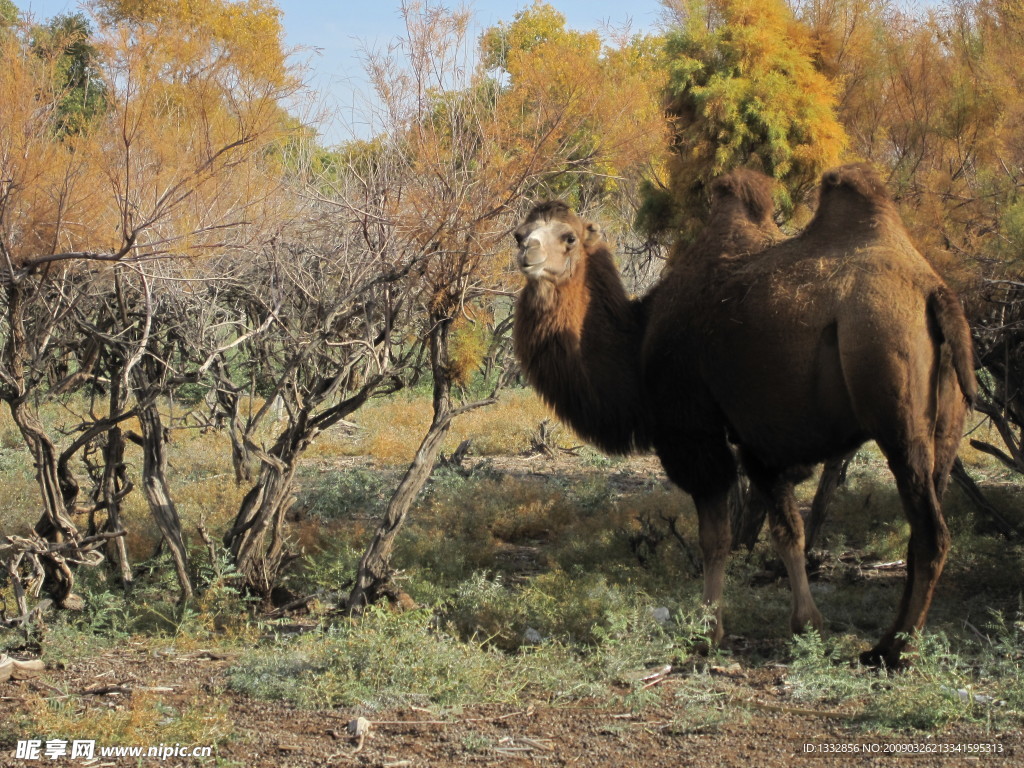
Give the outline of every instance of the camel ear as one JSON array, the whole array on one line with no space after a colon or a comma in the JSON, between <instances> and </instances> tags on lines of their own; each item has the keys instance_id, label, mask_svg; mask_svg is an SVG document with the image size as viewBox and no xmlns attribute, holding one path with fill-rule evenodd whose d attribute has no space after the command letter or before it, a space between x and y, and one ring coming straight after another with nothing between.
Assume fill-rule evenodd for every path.
<instances>
[{"instance_id":1,"label":"camel ear","mask_svg":"<svg viewBox=\"0 0 1024 768\"><path fill-rule=\"evenodd\" d=\"M585 222L583 242L584 247L588 249L594 246L603 239L603 232L600 226L595 222Z\"/></svg>"}]
</instances>

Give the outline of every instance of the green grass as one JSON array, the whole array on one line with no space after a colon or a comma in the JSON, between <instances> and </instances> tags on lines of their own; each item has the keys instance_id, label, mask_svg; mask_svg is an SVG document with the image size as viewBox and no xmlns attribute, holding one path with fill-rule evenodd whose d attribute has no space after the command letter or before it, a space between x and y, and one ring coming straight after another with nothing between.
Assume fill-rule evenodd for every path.
<instances>
[{"instance_id":1,"label":"green grass","mask_svg":"<svg viewBox=\"0 0 1024 768\"><path fill-rule=\"evenodd\" d=\"M240 651L229 677L232 688L252 696L283 699L305 707L347 707L367 712L395 706L457 707L483 703L597 700L643 709L662 694L637 685L638 672L668 663L685 672L664 689L680 714L667 728L673 733L713 730L735 714L736 685L708 672L711 665L737 661L745 667L787 664L787 697L804 705L841 710L866 729L936 731L953 724L1020 723L1024 709L1024 626L1021 621L1024 548L992 535L991 528L952 487L944 502L954 545L911 671L888 676L859 668L855 659L889 626L903 585L900 578L865 578L855 560L903 560L908 532L889 471L870 445L854 461L822 532L825 573L811 585L826 622L825 637L788 638L789 587L765 535L751 553L734 553L729 566L724 610L727 629L737 642L707 656L707 617L698 605L702 581L692 562L698 541L693 503L654 472L647 481L621 482L630 464L586 449L572 466L485 460L470 471L438 468L398 539L394 560L398 583L422 608L404 615L376 609L357 622L328 616L329 603L341 597L422 427L429 406L421 396L374 404L355 415L359 430L324 434L301 466L295 513L286 531L291 547L305 550L284 581L296 594L320 594L311 617L313 633L278 639L236 589L237 579L221 553L212 561L194 531L202 519L216 541L231 521L245 490L235 487L224 434L174 431L170 476L200 586L197 600L178 606L173 571L165 557L147 562L158 537L140 493L129 495L126 519L133 559L142 564L133 593L125 596L102 569L78 569L78 587L88 601L85 613L58 615L39 639L44 659L69 665L129 642L190 648L224 644ZM471 436L479 455L520 453L546 413L532 395L516 392L502 408L482 410L451 437L447 451ZM20 526L34 523L36 483L16 432L0 418L0 465L6 481L0 495ZM1024 486L985 456L967 453L969 467L997 505L1019 525L1024 525ZM157 705L141 701L138 710L101 727L134 734ZM67 722L69 709L47 705L29 716ZM187 707L165 715L192 727ZM555 431L560 446L578 445L571 432ZM21 635L0 633L0 647L15 647ZM815 484L806 482L797 493L808 504ZM668 622L654 620L654 608L669 610ZM375 451L371 461L348 458L365 452ZM56 428L61 414L47 411Z\"/></svg>"},{"instance_id":2,"label":"green grass","mask_svg":"<svg viewBox=\"0 0 1024 768\"><path fill-rule=\"evenodd\" d=\"M846 712L865 729L896 732L937 731L954 722L964 722L984 725L1020 723L1022 711L1022 665L1024 661L1024 623L1019 616L1013 622L995 614L984 635L973 642L961 638L955 643L941 630L926 631L916 638L907 659L912 663L908 670L894 674L862 667L850 661L850 652L858 647L856 640L845 635L822 639L815 631L794 639L787 681L796 700Z\"/></svg>"},{"instance_id":3,"label":"green grass","mask_svg":"<svg viewBox=\"0 0 1024 768\"><path fill-rule=\"evenodd\" d=\"M565 701L610 697L609 682L624 685L633 695L640 693L634 679L651 664L663 664L689 655L706 625L702 619L663 626L653 619L646 603L623 606L621 598L609 598L607 591L590 595L586 606L569 606L569 612L579 618L590 616L596 623L585 627L557 619L551 625L543 622L549 606L533 604L552 599L537 587L505 598L515 616L550 633L531 644L520 638L515 651L503 651L498 638L479 626L467 634L468 626L459 626L456 616L464 618L470 606L476 606L476 617L486 622L495 616L496 606L488 604L498 586L478 580L466 585L458 605L448 612L448 620L428 608L399 614L379 607L357 620L345 620L323 626L319 632L273 642L242 658L230 671L231 686L252 696L290 701L300 706L316 708L343 707L365 712L394 707L416 706L449 708L481 703L504 704L528 700Z\"/></svg>"}]
</instances>

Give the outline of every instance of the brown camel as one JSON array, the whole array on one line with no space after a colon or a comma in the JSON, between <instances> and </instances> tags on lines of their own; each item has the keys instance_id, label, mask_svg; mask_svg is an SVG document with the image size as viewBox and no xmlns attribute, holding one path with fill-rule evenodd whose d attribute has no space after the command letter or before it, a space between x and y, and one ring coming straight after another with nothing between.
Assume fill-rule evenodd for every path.
<instances>
[{"instance_id":1,"label":"brown camel","mask_svg":"<svg viewBox=\"0 0 1024 768\"><path fill-rule=\"evenodd\" d=\"M653 447L671 480L694 497L704 566L704 599L716 612L715 640L722 639L721 598L730 539L727 494L738 472L730 443L737 445L752 483L769 501L772 539L787 568L793 595L791 628L821 627L821 618L809 590L803 554L803 527L792 489L815 464L841 455L874 438L888 460L911 528L906 583L894 625L862 660L897 667L908 636L922 627L950 545L940 503L961 436L966 410L976 394L970 333L959 301L913 246L883 185L870 166L844 166L823 175L817 214L801 235L781 242L771 218L771 202L751 172L731 175L716 184L710 225L694 246L677 249L661 282L642 300L627 297L608 249L590 226L559 201L538 205L516 231L519 265L527 280L516 307L515 346L526 376L562 419L603 450L617 454Z\"/></svg>"}]
</instances>

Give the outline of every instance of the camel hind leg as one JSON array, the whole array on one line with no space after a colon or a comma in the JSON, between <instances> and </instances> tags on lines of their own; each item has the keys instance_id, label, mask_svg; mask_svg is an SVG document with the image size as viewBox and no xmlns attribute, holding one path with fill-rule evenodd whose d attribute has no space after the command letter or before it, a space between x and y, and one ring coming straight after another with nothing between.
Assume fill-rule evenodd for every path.
<instances>
[{"instance_id":1,"label":"camel hind leg","mask_svg":"<svg viewBox=\"0 0 1024 768\"><path fill-rule=\"evenodd\" d=\"M966 412L966 404L950 364L944 359L939 369L934 406L934 427L930 443L924 436L911 445L910 450L903 450L901 444L887 448L880 440L881 447L888 457L911 528L907 560L907 579L894 625L876 647L862 656L864 663L899 667L901 653L906 649L906 637L923 628L930 605L950 547L950 537L941 508L941 499L947 485L962 435Z\"/></svg>"},{"instance_id":2,"label":"camel hind leg","mask_svg":"<svg viewBox=\"0 0 1024 768\"><path fill-rule=\"evenodd\" d=\"M862 662L873 666L884 665L894 669L902 666L901 655L906 649L910 636L923 628L932 599L950 547L950 536L942 512L934 480L934 459L929 450L916 452L917 456L890 455L889 461L911 529L907 558L907 577L894 624L873 649L862 655Z\"/></svg>"},{"instance_id":3,"label":"camel hind leg","mask_svg":"<svg viewBox=\"0 0 1024 768\"><path fill-rule=\"evenodd\" d=\"M840 324L839 343L844 378L851 403L864 433L873 437L888 460L911 531L907 554L907 576L894 623L873 649L862 655L864 664L899 667L910 636L923 627L950 545L950 536L941 509L940 497L954 459L962 421L962 396L955 396L948 359L944 360L941 342L927 322L923 305L919 316L913 308L906 307L894 314L865 312L857 319L866 326L854 324L847 333Z\"/></svg>"},{"instance_id":4,"label":"camel hind leg","mask_svg":"<svg viewBox=\"0 0 1024 768\"><path fill-rule=\"evenodd\" d=\"M905 407L893 409L889 428L876 434L876 441L888 460L911 531L907 555L907 577L894 624L873 649L862 656L862 661L872 665L901 666L901 655L906 649L910 636L923 628L950 546L950 536L941 510L941 499L956 452L963 421L963 407L959 399L946 396L950 390L943 383L944 377L937 366L933 374L930 396L923 407L914 408L914 398Z\"/></svg>"}]
</instances>

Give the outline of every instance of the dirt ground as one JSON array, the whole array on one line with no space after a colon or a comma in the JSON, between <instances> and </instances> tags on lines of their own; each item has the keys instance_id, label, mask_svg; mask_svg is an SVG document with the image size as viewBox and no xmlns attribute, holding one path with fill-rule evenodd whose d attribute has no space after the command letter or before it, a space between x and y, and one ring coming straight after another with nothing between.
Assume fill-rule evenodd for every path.
<instances>
[{"instance_id":1,"label":"dirt ground","mask_svg":"<svg viewBox=\"0 0 1024 768\"><path fill-rule=\"evenodd\" d=\"M350 765L383 768L445 768L459 766L666 766L728 766L765 768L806 764L810 766L887 765L895 762L944 767L987 763L1010 766L1024 765L1024 735L1019 731L986 733L979 727L959 726L939 734L895 737L866 733L841 713L801 708L781 692L779 672L767 668L745 669L737 665L714 670L711 679L724 696L713 723L688 722L673 693L673 687L688 684L686 675L671 673L657 686L661 699L638 713L581 705L554 707L540 703L516 708L483 707L447 712L412 709L374 713L361 749L347 734L352 712L297 710L285 704L250 699L227 688L226 672L232 660L214 652L164 653L128 645L62 669L52 669L36 680L0 683L0 722L14 717L28 700L71 693L82 695L85 707L123 707L129 697L157 691L169 707L187 706L188 701L213 696L224 706L232 738L217 748L218 760L155 758L36 761L18 760L6 744L0 756L0 766L59 765L99 766L144 765L182 766L223 765L271 768ZM24 738L47 739L46 734L24 734Z\"/></svg>"},{"instance_id":2,"label":"dirt ground","mask_svg":"<svg viewBox=\"0 0 1024 768\"><path fill-rule=\"evenodd\" d=\"M1024 765L1024 731L988 731L980 725L956 725L939 733L896 736L867 732L847 713L809 708L786 694L784 667L730 665L698 678L676 669L651 688L659 697L636 713L585 703L557 707L542 702L514 707L484 706L447 710L406 709L372 713L369 735L359 747L346 728L361 712L300 710L285 703L250 698L229 688L227 675L233 659L222 651L155 651L151 644L130 644L47 671L34 680L0 682L0 726L15 720L21 710L44 699L75 697L82 708L127 708L133 696L155 697L172 710L203 709L213 700L220 706L221 731L232 734L216 747L215 758L116 758L18 760L9 741L0 743L0 766L63 765L84 766L245 766L255 768L309 768L325 766L364 766L368 768L452 768L466 766L697 767L772 768L786 766L864 766L900 764L927 766ZM556 459L506 460L495 467L506 473L572 475L582 472L578 459L560 457ZM649 457L615 467L614 482L623 489L646 484L659 469ZM703 685L714 686L713 702L688 713L677 692ZM16 734L15 739L48 739L48 734ZM521 570L531 571L537 564L525 561Z\"/></svg>"}]
</instances>

